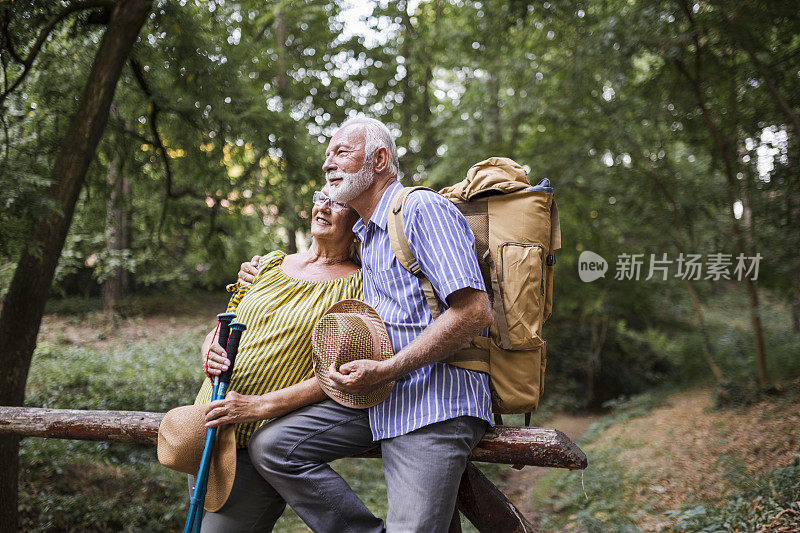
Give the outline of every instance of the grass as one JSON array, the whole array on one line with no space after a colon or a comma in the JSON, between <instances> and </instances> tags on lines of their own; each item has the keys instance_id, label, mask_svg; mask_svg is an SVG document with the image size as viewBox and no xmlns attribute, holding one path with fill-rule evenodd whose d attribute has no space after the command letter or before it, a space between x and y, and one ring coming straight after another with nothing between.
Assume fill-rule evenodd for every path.
<instances>
[{"instance_id":1,"label":"grass","mask_svg":"<svg viewBox=\"0 0 800 533\"><path fill-rule=\"evenodd\" d=\"M648 393L617 403L613 412L592 425L577 442L588 456L589 467L583 472L547 471L532 489L530 509L541 518L540 531L661 531L665 529L685 532L762 531L800 531L800 455L795 455L800 432L795 420L800 420L800 380L784 384L784 395L765 398L747 408L722 410L713 408L708 392L682 391L664 400L665 392ZM675 430L665 423L676 416L686 417L682 424L675 420ZM704 397L706 406L694 404L693 398Z\"/></svg>"},{"instance_id":2,"label":"grass","mask_svg":"<svg viewBox=\"0 0 800 533\"><path fill-rule=\"evenodd\" d=\"M737 473L732 481L737 488L722 505L711 505L704 503L686 507L680 510L666 513L675 521L672 530L684 532L705 532L750 531L762 526L766 531L800 531L800 455L796 455L789 465L774 469L759 478L753 479Z\"/></svg>"},{"instance_id":3,"label":"grass","mask_svg":"<svg viewBox=\"0 0 800 533\"><path fill-rule=\"evenodd\" d=\"M617 458L617 453L591 447L592 443L610 427L621 422L646 415L655 407L662 405L669 392L665 390L659 390L608 403L612 413L593 423L576 443L587 453L588 467L583 471L569 471L553 469L544 474L532 491L532 507L541 518L539 526L542 531L579 531L594 532L617 531L622 532L639 531L636 525L639 512L633 498L636 485L641 483L642 474L631 469ZM634 447L638 444L634 439L619 442L620 446Z\"/></svg>"}]
</instances>

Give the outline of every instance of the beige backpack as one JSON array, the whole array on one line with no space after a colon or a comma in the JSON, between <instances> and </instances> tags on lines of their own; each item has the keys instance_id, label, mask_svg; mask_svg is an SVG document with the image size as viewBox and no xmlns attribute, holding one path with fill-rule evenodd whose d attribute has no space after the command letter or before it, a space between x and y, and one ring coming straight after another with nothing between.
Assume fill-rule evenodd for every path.
<instances>
[{"instance_id":1,"label":"beige backpack","mask_svg":"<svg viewBox=\"0 0 800 533\"><path fill-rule=\"evenodd\" d=\"M523 167L511 159L494 157L471 166L464 180L439 192L457 206L474 232L479 265L493 306L494 320L487 337L476 337L469 345L446 360L452 365L489 373L494 415L510 413L527 413L526 422L536 408L543 389L546 360L546 343L541 337L542 326L552 311L554 252L561 247L560 228L557 209L552 192L532 190ZM403 207L408 194L422 187L406 187L394 198L388 217L388 232L393 249L400 263L420 280L434 320L439 315L437 298L432 285L421 271L412 253L403 228Z\"/></svg>"}]
</instances>

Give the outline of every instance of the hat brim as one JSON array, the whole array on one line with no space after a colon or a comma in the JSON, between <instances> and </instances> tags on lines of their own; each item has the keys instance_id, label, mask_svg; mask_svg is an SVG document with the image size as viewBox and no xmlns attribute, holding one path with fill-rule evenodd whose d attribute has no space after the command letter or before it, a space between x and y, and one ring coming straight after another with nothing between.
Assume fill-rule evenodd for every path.
<instances>
[{"instance_id":1,"label":"hat brim","mask_svg":"<svg viewBox=\"0 0 800 533\"><path fill-rule=\"evenodd\" d=\"M197 476L206 439L205 416L206 404L183 406L173 409L166 413L159 426L157 452L158 460L162 465L174 470ZM217 430L210 463L207 490L204 502L204 510L214 513L223 507L229 496L233 485L236 469L236 442L234 425L228 425Z\"/></svg>"},{"instance_id":2,"label":"hat brim","mask_svg":"<svg viewBox=\"0 0 800 533\"><path fill-rule=\"evenodd\" d=\"M321 349L323 343L327 341L318 335L318 325L315 325L312 335L313 359L313 367L315 375L322 389L331 399L344 406L357 409L365 409L381 403L388 397L394 386L394 381L383 384L367 394L353 394L341 391L336 386L330 379L328 374L330 366L336 362L336 358L326 350ZM394 355L389 335L384 323L375 309L360 300L349 299L338 302L332 305L322 316L337 313L352 313L360 315L372 324L380 342L380 348L375 360L387 360Z\"/></svg>"}]
</instances>

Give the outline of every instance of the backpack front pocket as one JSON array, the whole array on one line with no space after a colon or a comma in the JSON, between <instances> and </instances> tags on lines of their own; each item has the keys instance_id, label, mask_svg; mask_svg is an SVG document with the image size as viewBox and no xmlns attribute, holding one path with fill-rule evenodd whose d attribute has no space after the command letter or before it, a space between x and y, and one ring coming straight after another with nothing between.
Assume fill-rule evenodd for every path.
<instances>
[{"instance_id":1,"label":"backpack front pocket","mask_svg":"<svg viewBox=\"0 0 800 533\"><path fill-rule=\"evenodd\" d=\"M532 348L540 341L541 324L542 318L541 311L544 298L543 273L543 262L544 246L540 243L527 243L507 242L500 245L501 264L498 278L508 330L508 339L503 339L502 330L498 332L504 348L517 350ZM498 329L503 325L497 325Z\"/></svg>"}]
</instances>

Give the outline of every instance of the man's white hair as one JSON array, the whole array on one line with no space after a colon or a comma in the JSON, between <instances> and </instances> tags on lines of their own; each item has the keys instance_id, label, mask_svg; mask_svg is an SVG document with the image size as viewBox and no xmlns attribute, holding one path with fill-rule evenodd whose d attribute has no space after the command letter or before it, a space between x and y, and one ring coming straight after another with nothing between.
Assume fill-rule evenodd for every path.
<instances>
[{"instance_id":1,"label":"man's white hair","mask_svg":"<svg viewBox=\"0 0 800 533\"><path fill-rule=\"evenodd\" d=\"M388 172L397 178L399 172L399 165L397 149L394 138L387 126L379 120L364 116L358 116L347 119L340 127L340 130L349 127L358 127L364 130L366 140L365 149L366 158L364 162L371 162L374 154L376 150L383 147L387 149L389 159L388 164Z\"/></svg>"}]
</instances>

